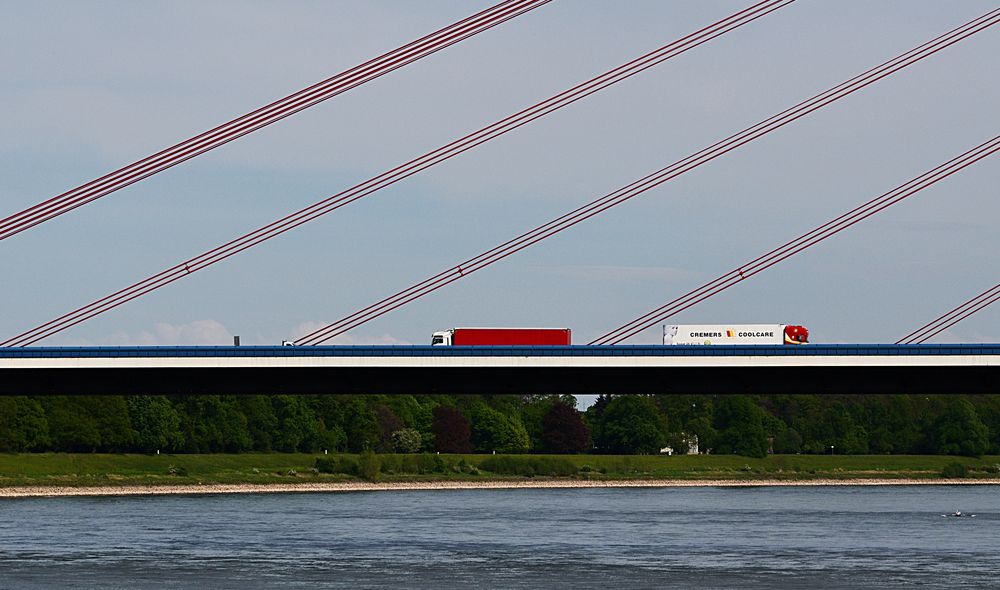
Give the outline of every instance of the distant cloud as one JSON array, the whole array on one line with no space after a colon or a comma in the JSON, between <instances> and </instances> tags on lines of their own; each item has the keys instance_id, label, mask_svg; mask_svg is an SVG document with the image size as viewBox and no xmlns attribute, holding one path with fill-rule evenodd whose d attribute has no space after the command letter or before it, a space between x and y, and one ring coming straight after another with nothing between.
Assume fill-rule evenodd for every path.
<instances>
[{"instance_id":1,"label":"distant cloud","mask_svg":"<svg viewBox=\"0 0 1000 590\"><path fill-rule=\"evenodd\" d=\"M379 336L374 336L366 334L357 335L353 334L342 334L323 344L350 345L411 345L409 341L397 338L389 334L383 334ZM299 324L291 330L291 336L289 340L295 340L314 332L327 325L327 324L314 321L307 321Z\"/></svg>"},{"instance_id":2,"label":"distant cloud","mask_svg":"<svg viewBox=\"0 0 1000 590\"><path fill-rule=\"evenodd\" d=\"M166 323L159 323L155 325L153 333L153 342L159 344L229 344L232 340L232 335L226 327L217 321L210 320L198 320L187 324L177 325Z\"/></svg>"},{"instance_id":3,"label":"distant cloud","mask_svg":"<svg viewBox=\"0 0 1000 590\"><path fill-rule=\"evenodd\" d=\"M73 346L168 346L191 345L230 345L233 341L233 335L225 326L216 320L205 319L183 324L173 324L165 322L155 323L151 330L144 330L137 333L131 333L119 331L102 338L92 339L68 340L65 344Z\"/></svg>"}]
</instances>

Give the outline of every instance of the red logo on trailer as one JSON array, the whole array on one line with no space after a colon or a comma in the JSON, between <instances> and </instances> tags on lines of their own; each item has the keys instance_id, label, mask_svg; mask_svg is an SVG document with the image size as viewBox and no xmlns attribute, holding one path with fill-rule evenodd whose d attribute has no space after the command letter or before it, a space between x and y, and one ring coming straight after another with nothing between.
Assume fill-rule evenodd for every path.
<instances>
[{"instance_id":1,"label":"red logo on trailer","mask_svg":"<svg viewBox=\"0 0 1000 590\"><path fill-rule=\"evenodd\" d=\"M789 325L784 328L784 342L787 344L804 344L808 342L808 331L805 327Z\"/></svg>"}]
</instances>

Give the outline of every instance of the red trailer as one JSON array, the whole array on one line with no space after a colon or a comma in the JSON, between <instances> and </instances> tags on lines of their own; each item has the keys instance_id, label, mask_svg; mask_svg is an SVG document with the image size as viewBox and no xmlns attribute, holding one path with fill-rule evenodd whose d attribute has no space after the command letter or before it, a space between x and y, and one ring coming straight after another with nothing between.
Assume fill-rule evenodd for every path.
<instances>
[{"instance_id":1,"label":"red trailer","mask_svg":"<svg viewBox=\"0 0 1000 590\"><path fill-rule=\"evenodd\" d=\"M456 328L434 333L432 339L432 345L473 346L500 346L509 345L532 346L566 346L571 344L571 330L566 328Z\"/></svg>"}]
</instances>

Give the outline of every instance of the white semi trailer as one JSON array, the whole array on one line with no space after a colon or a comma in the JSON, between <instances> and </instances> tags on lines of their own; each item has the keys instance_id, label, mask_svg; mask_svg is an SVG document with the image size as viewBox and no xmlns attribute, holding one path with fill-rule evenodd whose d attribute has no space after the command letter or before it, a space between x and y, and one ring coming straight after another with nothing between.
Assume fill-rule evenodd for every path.
<instances>
[{"instance_id":1,"label":"white semi trailer","mask_svg":"<svg viewBox=\"0 0 1000 590\"><path fill-rule=\"evenodd\" d=\"M732 324L730 325L664 325L663 330L663 344L668 345L778 345L785 344L796 345L808 343L808 330L802 326L777 324L747 325Z\"/></svg>"}]
</instances>

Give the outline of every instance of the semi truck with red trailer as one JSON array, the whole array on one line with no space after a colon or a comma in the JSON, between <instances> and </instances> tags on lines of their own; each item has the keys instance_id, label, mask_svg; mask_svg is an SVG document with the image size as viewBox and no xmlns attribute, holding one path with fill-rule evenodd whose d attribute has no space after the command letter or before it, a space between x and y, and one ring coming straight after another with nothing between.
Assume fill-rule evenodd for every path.
<instances>
[{"instance_id":1,"label":"semi truck with red trailer","mask_svg":"<svg viewBox=\"0 0 1000 590\"><path fill-rule=\"evenodd\" d=\"M433 332L431 345L452 346L567 346L571 344L571 330L567 328L455 328L445 331Z\"/></svg>"}]
</instances>

